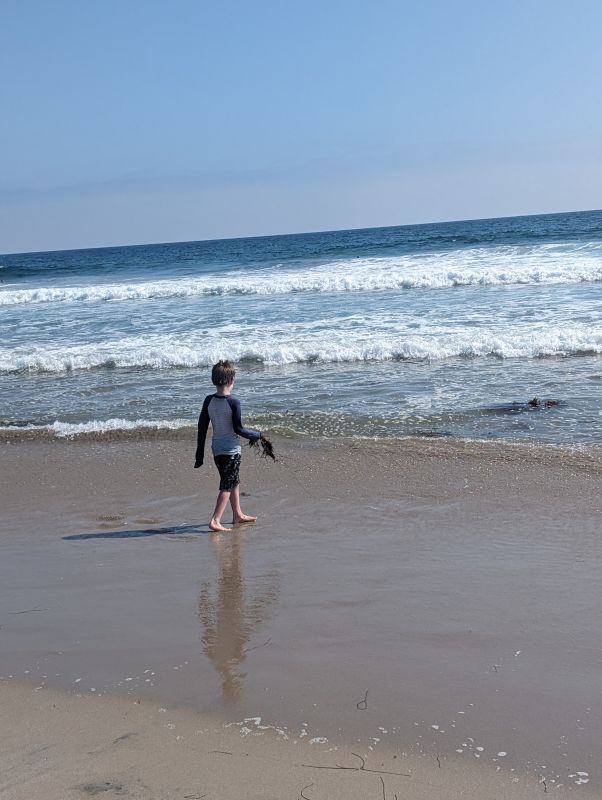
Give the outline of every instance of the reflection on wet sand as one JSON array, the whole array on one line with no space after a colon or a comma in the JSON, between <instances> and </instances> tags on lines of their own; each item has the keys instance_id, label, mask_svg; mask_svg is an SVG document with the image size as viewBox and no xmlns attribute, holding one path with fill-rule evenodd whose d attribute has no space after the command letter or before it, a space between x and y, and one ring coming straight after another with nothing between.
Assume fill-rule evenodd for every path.
<instances>
[{"instance_id":1,"label":"reflection on wet sand","mask_svg":"<svg viewBox=\"0 0 602 800\"><path fill-rule=\"evenodd\" d=\"M244 581L241 568L242 542L238 535L228 537L218 536L213 537L213 546L216 554L219 571L215 596L210 582L204 583L199 594L198 609L202 630L203 651L222 677L222 699L227 702L236 701L241 695L246 673L241 671L251 636L261 624L268 621L278 596L278 575L272 572Z\"/></svg>"}]
</instances>

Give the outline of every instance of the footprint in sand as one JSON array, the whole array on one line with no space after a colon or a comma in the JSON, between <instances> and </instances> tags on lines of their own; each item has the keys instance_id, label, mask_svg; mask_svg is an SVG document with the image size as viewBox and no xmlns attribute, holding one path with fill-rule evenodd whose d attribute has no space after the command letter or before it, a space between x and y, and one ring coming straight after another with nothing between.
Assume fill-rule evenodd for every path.
<instances>
[{"instance_id":1,"label":"footprint in sand","mask_svg":"<svg viewBox=\"0 0 602 800\"><path fill-rule=\"evenodd\" d=\"M111 781L106 781L102 782L94 782L83 784L77 787L81 792L88 796L95 796L110 792L111 794L121 795L125 794L127 790L123 784Z\"/></svg>"},{"instance_id":2,"label":"footprint in sand","mask_svg":"<svg viewBox=\"0 0 602 800\"><path fill-rule=\"evenodd\" d=\"M99 527L106 528L111 528L123 524L126 518L125 514L104 514L96 517L94 521L101 523Z\"/></svg>"}]
</instances>

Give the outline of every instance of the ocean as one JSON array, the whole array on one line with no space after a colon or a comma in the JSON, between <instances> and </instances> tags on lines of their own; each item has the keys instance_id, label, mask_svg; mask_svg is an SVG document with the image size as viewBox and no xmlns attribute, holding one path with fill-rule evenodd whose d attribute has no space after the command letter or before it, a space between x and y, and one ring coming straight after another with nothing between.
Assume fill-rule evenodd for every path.
<instances>
[{"instance_id":1,"label":"ocean","mask_svg":"<svg viewBox=\"0 0 602 800\"><path fill-rule=\"evenodd\" d=\"M241 239L149 245L0 256L0 437L19 432L47 437L172 435L195 425L203 397L211 391L210 366L221 357L237 362L237 393L243 402L244 421L269 433L315 438L352 437L447 436L585 446L602 440L602 211L584 212ZM534 397L559 401L550 407L528 405Z\"/></svg>"}]
</instances>

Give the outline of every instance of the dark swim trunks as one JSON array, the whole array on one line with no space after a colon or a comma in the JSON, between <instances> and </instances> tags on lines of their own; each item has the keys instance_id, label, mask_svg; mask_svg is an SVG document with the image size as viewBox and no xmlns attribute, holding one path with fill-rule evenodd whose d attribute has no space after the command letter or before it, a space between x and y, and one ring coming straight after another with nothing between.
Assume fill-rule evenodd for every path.
<instances>
[{"instance_id":1,"label":"dark swim trunks","mask_svg":"<svg viewBox=\"0 0 602 800\"><path fill-rule=\"evenodd\" d=\"M230 491L236 487L240 482L239 472L240 472L241 455L237 454L231 455L222 454L214 456L214 460L220 475L220 484L219 489L222 491Z\"/></svg>"}]
</instances>

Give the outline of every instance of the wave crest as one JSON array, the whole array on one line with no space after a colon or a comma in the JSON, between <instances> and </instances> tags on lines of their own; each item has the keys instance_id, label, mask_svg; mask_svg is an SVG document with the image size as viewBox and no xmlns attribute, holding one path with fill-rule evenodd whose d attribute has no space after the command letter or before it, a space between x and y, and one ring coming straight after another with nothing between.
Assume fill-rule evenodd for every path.
<instances>
[{"instance_id":1,"label":"wave crest","mask_svg":"<svg viewBox=\"0 0 602 800\"><path fill-rule=\"evenodd\" d=\"M534 358L596 354L602 353L602 331L583 325L560 328L552 326L535 330L518 326L509 331L487 330L483 329L462 331L435 327L427 334L399 332L393 334L370 331L306 331L302 334L283 339L269 329L261 335L240 337L232 341L218 337L213 340L200 338L196 341L168 336L131 337L120 340L57 348L47 347L0 349L0 374L32 372L51 373L113 368L138 368L155 369L207 367L224 357L268 365L282 365L298 363L334 363L372 361L415 360L433 361L452 358Z\"/></svg>"},{"instance_id":2,"label":"wave crest","mask_svg":"<svg viewBox=\"0 0 602 800\"><path fill-rule=\"evenodd\" d=\"M303 270L289 271L282 270L237 272L219 276L144 281L137 283L115 283L57 287L10 288L0 291L0 305L147 300L223 295L274 295L301 292L322 293L420 289L438 289L468 286L567 284L602 281L602 245L598 243L577 246L543 245L535 247L472 248L450 252L392 257L364 258L331 262Z\"/></svg>"},{"instance_id":3,"label":"wave crest","mask_svg":"<svg viewBox=\"0 0 602 800\"><path fill-rule=\"evenodd\" d=\"M7 419L0 422L0 441L14 439L100 439L104 440L148 438L170 435L174 437L188 437L194 429L195 421L182 419L168 420L148 420L144 419L130 420L118 418L112 418L104 420L92 420L80 423L69 423L56 420L52 423L42 424L31 423L25 424L11 424Z\"/></svg>"}]
</instances>

